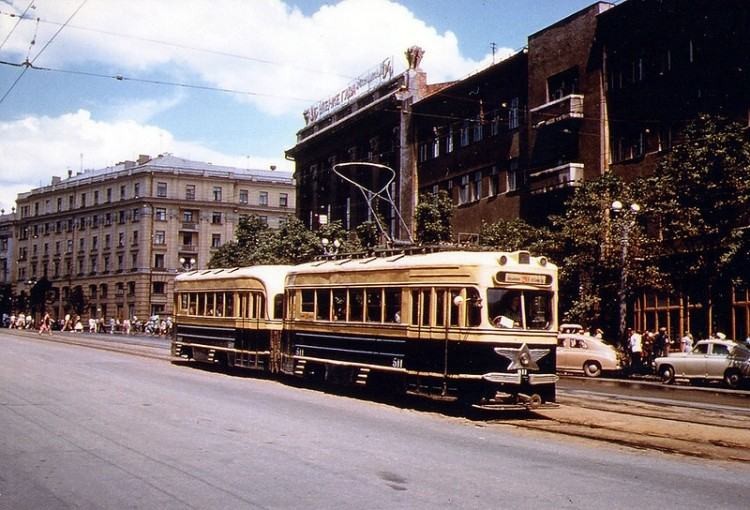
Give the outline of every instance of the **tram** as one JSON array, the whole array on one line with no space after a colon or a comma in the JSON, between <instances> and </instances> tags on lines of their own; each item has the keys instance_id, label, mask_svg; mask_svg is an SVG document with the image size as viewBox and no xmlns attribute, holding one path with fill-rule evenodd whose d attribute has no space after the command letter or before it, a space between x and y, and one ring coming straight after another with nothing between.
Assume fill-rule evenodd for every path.
<instances>
[{"instance_id":1,"label":"tram","mask_svg":"<svg viewBox=\"0 0 750 510\"><path fill-rule=\"evenodd\" d=\"M179 276L176 282L176 334L173 344L173 355L200 361L261 369L300 378L394 390L441 400L455 400L486 409L527 409L556 405L557 268L544 257L535 257L526 252L438 251L412 254L402 252L376 256L335 256L296 266L259 266L247 268L196 271ZM268 308L260 312L259 302ZM221 316L215 312L223 304Z\"/></svg>"},{"instance_id":2,"label":"tram","mask_svg":"<svg viewBox=\"0 0 750 510\"><path fill-rule=\"evenodd\" d=\"M172 357L194 360L198 362L261 370L276 373L280 367L279 356L283 324L284 279L291 266L255 266L242 268L196 270L178 275L175 280L175 332L171 347Z\"/></svg>"}]
</instances>

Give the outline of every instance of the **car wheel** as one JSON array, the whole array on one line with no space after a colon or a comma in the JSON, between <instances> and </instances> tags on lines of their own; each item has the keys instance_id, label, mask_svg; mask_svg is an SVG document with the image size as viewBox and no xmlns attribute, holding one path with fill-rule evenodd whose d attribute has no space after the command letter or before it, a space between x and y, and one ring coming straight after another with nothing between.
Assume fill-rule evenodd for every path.
<instances>
[{"instance_id":1,"label":"car wheel","mask_svg":"<svg viewBox=\"0 0 750 510\"><path fill-rule=\"evenodd\" d=\"M724 379L724 384L730 388L738 388L741 382L741 375L738 371L734 370L729 370L725 372Z\"/></svg>"},{"instance_id":2,"label":"car wheel","mask_svg":"<svg viewBox=\"0 0 750 510\"><path fill-rule=\"evenodd\" d=\"M660 372L660 376L662 383L666 384L670 384L674 382L675 374L674 369L669 365L661 367Z\"/></svg>"},{"instance_id":3,"label":"car wheel","mask_svg":"<svg viewBox=\"0 0 750 510\"><path fill-rule=\"evenodd\" d=\"M601 366L598 362L594 361L587 361L583 367L584 374L588 377L599 377L602 372Z\"/></svg>"}]
</instances>

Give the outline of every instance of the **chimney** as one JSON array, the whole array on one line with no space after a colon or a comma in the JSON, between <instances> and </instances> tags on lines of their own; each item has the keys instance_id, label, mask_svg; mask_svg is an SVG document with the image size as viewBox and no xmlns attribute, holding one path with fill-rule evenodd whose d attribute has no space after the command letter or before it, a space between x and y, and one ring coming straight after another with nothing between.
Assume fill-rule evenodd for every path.
<instances>
[{"instance_id":1,"label":"chimney","mask_svg":"<svg viewBox=\"0 0 750 510\"><path fill-rule=\"evenodd\" d=\"M72 169L68 169L68 178L71 178L73 173Z\"/></svg>"},{"instance_id":2,"label":"chimney","mask_svg":"<svg viewBox=\"0 0 750 510\"><path fill-rule=\"evenodd\" d=\"M61 178L58 176L52 176L51 180L51 184L54 185L58 184L61 182Z\"/></svg>"},{"instance_id":3,"label":"chimney","mask_svg":"<svg viewBox=\"0 0 750 510\"><path fill-rule=\"evenodd\" d=\"M138 165L142 165L146 163L151 160L151 157L148 155L139 155L137 162Z\"/></svg>"}]
</instances>

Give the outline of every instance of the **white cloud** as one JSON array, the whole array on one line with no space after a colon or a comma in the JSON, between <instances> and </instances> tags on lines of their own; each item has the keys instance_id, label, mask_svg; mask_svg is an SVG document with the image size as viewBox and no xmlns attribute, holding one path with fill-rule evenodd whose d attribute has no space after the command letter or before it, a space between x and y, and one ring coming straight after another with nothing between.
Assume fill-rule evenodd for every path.
<instances>
[{"instance_id":1,"label":"white cloud","mask_svg":"<svg viewBox=\"0 0 750 510\"><path fill-rule=\"evenodd\" d=\"M202 144L186 141L176 140L171 133L158 127L127 120L104 122L93 119L91 113L83 109L77 112L56 117L28 117L8 122L0 122L0 207L8 211L14 206L17 194L42 186L50 184L52 176L66 177L69 169L74 173L84 169L98 169L113 165L124 160L133 160L140 154L156 155L165 152L171 152L180 157L224 165L267 169L273 163L278 169L291 171L290 163L281 158L275 159L226 155L207 148Z\"/></svg>"},{"instance_id":2,"label":"white cloud","mask_svg":"<svg viewBox=\"0 0 750 510\"><path fill-rule=\"evenodd\" d=\"M249 101L262 111L275 114L299 113L310 103L326 96L388 56L394 56L399 71L405 67L404 50L415 44L427 50L423 65L432 83L461 77L489 62L489 56L481 62L462 57L455 34L449 31L441 33L417 18L405 7L391 0L344 0L332 5L325 5L309 17L279 0L109 0L87 3L38 60L36 64L76 69L96 64L107 67L110 74L121 73L130 77L177 76L184 80L226 89L254 92L259 95L237 96L242 100ZM38 32L32 58L60 25L24 21L4 48L25 56L34 31ZM36 0L35 15L46 21L63 22L79 4L79 0ZM6 19L1 34L12 23ZM17 1L16 7L19 11L26 3ZM238 55L248 58L234 58L226 55Z\"/></svg>"}]
</instances>

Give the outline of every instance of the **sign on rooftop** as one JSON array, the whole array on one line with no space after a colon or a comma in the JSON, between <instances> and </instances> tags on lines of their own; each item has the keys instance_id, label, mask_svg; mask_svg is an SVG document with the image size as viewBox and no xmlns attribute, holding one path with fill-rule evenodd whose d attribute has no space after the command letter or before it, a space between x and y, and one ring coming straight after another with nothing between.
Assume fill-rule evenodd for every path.
<instances>
[{"instance_id":1,"label":"sign on rooftop","mask_svg":"<svg viewBox=\"0 0 750 510\"><path fill-rule=\"evenodd\" d=\"M393 61L392 57L388 57L372 68L353 80L346 87L335 94L325 99L318 102L303 112L305 121L305 125L315 122L321 118L343 107L360 94L370 91L393 77Z\"/></svg>"}]
</instances>

